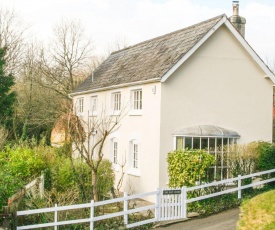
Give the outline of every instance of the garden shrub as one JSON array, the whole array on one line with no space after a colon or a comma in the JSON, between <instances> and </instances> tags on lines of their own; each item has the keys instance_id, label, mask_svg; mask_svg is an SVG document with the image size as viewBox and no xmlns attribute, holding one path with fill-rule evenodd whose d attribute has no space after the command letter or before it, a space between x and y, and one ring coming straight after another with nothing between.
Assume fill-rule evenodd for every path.
<instances>
[{"instance_id":1,"label":"garden shrub","mask_svg":"<svg viewBox=\"0 0 275 230\"><path fill-rule=\"evenodd\" d=\"M232 145L228 146L227 162L230 169L230 173L232 177L236 177L239 175L246 175L257 172L257 167L259 156L259 142L250 142L252 143L244 144L240 144ZM252 184L252 178L242 179L242 185ZM247 192L251 192L252 188L251 188L244 190Z\"/></svg>"},{"instance_id":2,"label":"garden shrub","mask_svg":"<svg viewBox=\"0 0 275 230\"><path fill-rule=\"evenodd\" d=\"M79 198L78 203L82 203L89 202L93 199L92 184L92 170L85 161L81 158L72 158L71 145L65 145L59 148L51 148L51 151L44 155L45 160L47 163L47 169L44 171L45 175L45 187L49 192L51 189L55 189L61 192L65 192L66 190L75 189L79 190ZM98 179L98 183L99 199L101 200L109 196L110 191L114 184L114 180L115 178L112 167L112 163L109 161L104 159L100 164L98 171L99 178Z\"/></svg>"},{"instance_id":3,"label":"garden shrub","mask_svg":"<svg viewBox=\"0 0 275 230\"><path fill-rule=\"evenodd\" d=\"M11 196L37 176L40 176L42 171L47 167L41 155L36 151L26 146L22 147L14 148L7 147L0 152L0 169L1 167L0 174L0 207L7 205L8 199Z\"/></svg>"},{"instance_id":4,"label":"garden shrub","mask_svg":"<svg viewBox=\"0 0 275 230\"><path fill-rule=\"evenodd\" d=\"M257 172L257 165L259 157L259 152L258 147L259 149L259 143L257 142L250 142L252 143L244 144L240 144L229 146L228 151L228 162L230 169L231 174L233 177L237 177L239 175L246 175Z\"/></svg>"},{"instance_id":5,"label":"garden shrub","mask_svg":"<svg viewBox=\"0 0 275 230\"><path fill-rule=\"evenodd\" d=\"M56 164L51 166L50 173L49 177L50 177L51 184L50 188L53 188L61 192L68 190L73 188L78 189L80 195L79 202L90 202L93 196L92 189L92 172L88 165L84 161L80 159L73 159L73 161L67 158L60 157L56 160ZM99 200L102 200L109 196L111 189L114 185L115 176L114 175L111 162L107 160L102 160L98 170L98 182Z\"/></svg>"},{"instance_id":6,"label":"garden shrub","mask_svg":"<svg viewBox=\"0 0 275 230\"><path fill-rule=\"evenodd\" d=\"M275 144L271 143L264 142L260 142L258 150L259 152L259 156L258 163L257 167L259 171L264 171L268 170L275 169ZM275 182L271 182L271 183L264 185L266 186L270 186L274 187L275 186ZM269 177L271 175L265 175L261 178L265 179ZM271 177L275 177L275 173L273 173L272 172Z\"/></svg>"},{"instance_id":7,"label":"garden shrub","mask_svg":"<svg viewBox=\"0 0 275 230\"><path fill-rule=\"evenodd\" d=\"M189 203L187 207L189 213L190 212L196 212L200 214L201 215L209 215L223 211L231 208L236 207L241 204L241 200L238 199L236 193L228 193L230 194L226 194L202 200L195 202Z\"/></svg>"},{"instance_id":8,"label":"garden shrub","mask_svg":"<svg viewBox=\"0 0 275 230\"><path fill-rule=\"evenodd\" d=\"M108 160L104 159L101 163L98 170L98 182L99 200L103 200L105 198L110 196L110 193L111 189L114 185L115 176L112 167L112 163Z\"/></svg>"},{"instance_id":9,"label":"garden shrub","mask_svg":"<svg viewBox=\"0 0 275 230\"><path fill-rule=\"evenodd\" d=\"M257 167L259 171L264 171L268 170L273 169L275 168L275 144L273 144L265 142L260 142L258 147L259 155L258 163Z\"/></svg>"},{"instance_id":10,"label":"garden shrub","mask_svg":"<svg viewBox=\"0 0 275 230\"><path fill-rule=\"evenodd\" d=\"M201 150L187 150L181 149L183 150L176 150L168 153L167 161L168 161L169 186L169 187L178 188L184 186L190 187L195 185L196 181L206 182L207 178L206 177L208 168L213 165L214 161L214 157L206 152Z\"/></svg>"}]
</instances>

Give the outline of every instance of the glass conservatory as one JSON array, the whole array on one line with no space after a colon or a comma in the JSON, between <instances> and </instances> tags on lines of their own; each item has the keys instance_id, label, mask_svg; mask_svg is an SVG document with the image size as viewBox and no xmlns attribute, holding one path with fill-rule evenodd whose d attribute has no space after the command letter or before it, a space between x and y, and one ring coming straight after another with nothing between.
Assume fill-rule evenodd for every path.
<instances>
[{"instance_id":1,"label":"glass conservatory","mask_svg":"<svg viewBox=\"0 0 275 230\"><path fill-rule=\"evenodd\" d=\"M228 146L236 144L240 136L237 132L216 126L208 125L193 126L195 127L184 128L178 131L173 134L174 140L174 149L199 149L204 150L211 154L215 155L215 165L213 166L212 175L211 177L215 180L220 180L228 178L230 173L228 166L228 160L227 156L228 152Z\"/></svg>"}]
</instances>

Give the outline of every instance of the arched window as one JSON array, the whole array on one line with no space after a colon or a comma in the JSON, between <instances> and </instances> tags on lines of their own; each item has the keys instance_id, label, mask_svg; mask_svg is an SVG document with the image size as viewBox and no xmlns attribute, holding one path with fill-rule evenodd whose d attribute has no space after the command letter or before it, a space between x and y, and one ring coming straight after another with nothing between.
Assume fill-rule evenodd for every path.
<instances>
[{"instance_id":1,"label":"arched window","mask_svg":"<svg viewBox=\"0 0 275 230\"><path fill-rule=\"evenodd\" d=\"M227 162L227 156L228 152L226 147L230 145L236 144L240 136L237 132L219 127L215 126L207 125L201 125L199 126L191 127L182 129L177 132L173 133L174 139L174 149L199 149L204 150L211 154L215 156L215 164L213 167L213 179L218 180L228 178L230 173Z\"/></svg>"}]
</instances>

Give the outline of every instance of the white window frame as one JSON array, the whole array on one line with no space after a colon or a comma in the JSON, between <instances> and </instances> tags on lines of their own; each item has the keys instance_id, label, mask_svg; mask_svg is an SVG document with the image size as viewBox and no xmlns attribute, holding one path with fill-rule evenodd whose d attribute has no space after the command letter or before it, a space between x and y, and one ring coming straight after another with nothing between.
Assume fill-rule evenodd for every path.
<instances>
[{"instance_id":1,"label":"white window frame","mask_svg":"<svg viewBox=\"0 0 275 230\"><path fill-rule=\"evenodd\" d=\"M133 151L132 149L133 153L133 162L132 160L133 164L133 168L135 169L139 169L139 145L137 143L133 143Z\"/></svg>"},{"instance_id":2,"label":"white window frame","mask_svg":"<svg viewBox=\"0 0 275 230\"><path fill-rule=\"evenodd\" d=\"M192 138L191 145L191 149L193 149L194 145L194 138L199 139L199 148L197 149L202 149L202 139L207 139L207 147L206 151L209 153L213 153L211 154L214 155L216 162L218 151L218 147L217 140L220 139L221 139L221 151L220 149L221 157L221 165L215 165L213 166L214 170L214 177L216 178L218 174L217 173L217 168L219 167L221 170L220 176L220 180L229 178L229 171L228 166L224 166L223 163L224 159L224 155L226 152L224 145L224 140L226 140L229 145L233 145L238 143L238 137L217 136L189 136L179 135L175 135L174 137L174 141L173 146L174 150L180 149L178 148L177 147L177 138L184 138L182 139L188 138ZM210 139L215 140L215 143L214 150L210 151L210 147L209 149L210 143ZM227 169L227 173L226 178L223 177L223 169ZM185 139L183 142L183 149L185 149Z\"/></svg>"},{"instance_id":3,"label":"white window frame","mask_svg":"<svg viewBox=\"0 0 275 230\"><path fill-rule=\"evenodd\" d=\"M142 115L143 103L143 90L140 88L135 89L131 90L131 110L129 114L130 115Z\"/></svg>"},{"instance_id":4,"label":"white window frame","mask_svg":"<svg viewBox=\"0 0 275 230\"><path fill-rule=\"evenodd\" d=\"M115 171L119 171L118 156L119 158L118 149L119 145L118 143L118 139L114 137L114 138L111 139L110 150L110 161L112 162L113 168Z\"/></svg>"},{"instance_id":5,"label":"white window frame","mask_svg":"<svg viewBox=\"0 0 275 230\"><path fill-rule=\"evenodd\" d=\"M98 96L96 95L94 95L90 97L90 115L93 116L97 116L98 110Z\"/></svg>"},{"instance_id":6,"label":"white window frame","mask_svg":"<svg viewBox=\"0 0 275 230\"><path fill-rule=\"evenodd\" d=\"M76 99L76 106L75 111L76 109L76 114L77 114L79 115L84 113L84 97L80 97Z\"/></svg>"},{"instance_id":7,"label":"white window frame","mask_svg":"<svg viewBox=\"0 0 275 230\"><path fill-rule=\"evenodd\" d=\"M112 93L112 104L111 106L113 115L119 115L121 111L121 92L119 91L120 92L116 92Z\"/></svg>"},{"instance_id":8,"label":"white window frame","mask_svg":"<svg viewBox=\"0 0 275 230\"><path fill-rule=\"evenodd\" d=\"M140 143L135 139L133 140L131 140L129 144L129 170L126 172L130 175L136 176L140 176Z\"/></svg>"},{"instance_id":9,"label":"white window frame","mask_svg":"<svg viewBox=\"0 0 275 230\"><path fill-rule=\"evenodd\" d=\"M118 142L117 141L113 141L113 162L114 164L118 164Z\"/></svg>"}]
</instances>

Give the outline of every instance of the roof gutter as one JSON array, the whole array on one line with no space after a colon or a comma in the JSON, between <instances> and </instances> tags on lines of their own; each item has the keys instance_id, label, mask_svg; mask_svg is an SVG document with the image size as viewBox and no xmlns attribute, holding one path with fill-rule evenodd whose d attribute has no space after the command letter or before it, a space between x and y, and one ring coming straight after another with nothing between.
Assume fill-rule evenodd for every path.
<instances>
[{"instance_id":1,"label":"roof gutter","mask_svg":"<svg viewBox=\"0 0 275 230\"><path fill-rule=\"evenodd\" d=\"M149 80L139 81L135 82L127 83L116 85L105 87L84 91L73 93L68 94L68 97L71 98L75 96L80 95L92 93L103 91L105 91L120 88L127 87L137 85L152 83L156 82L160 82L161 80L161 78L154 78Z\"/></svg>"}]
</instances>

